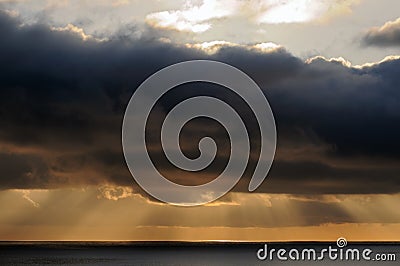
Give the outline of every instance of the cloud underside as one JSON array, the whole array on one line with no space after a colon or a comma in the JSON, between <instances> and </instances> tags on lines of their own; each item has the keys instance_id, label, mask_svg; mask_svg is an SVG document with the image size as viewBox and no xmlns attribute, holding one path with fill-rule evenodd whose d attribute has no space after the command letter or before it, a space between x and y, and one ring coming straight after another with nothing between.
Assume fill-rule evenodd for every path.
<instances>
[{"instance_id":1,"label":"cloud underside","mask_svg":"<svg viewBox=\"0 0 400 266\"><path fill-rule=\"evenodd\" d=\"M116 38L101 41L88 37L72 26L57 30L38 24L22 27L17 19L0 14L0 57L2 61L0 68L0 189L57 188L109 184L133 187L131 193L142 192L133 182L124 162L121 145L121 123L127 102L137 86L155 71L174 63L195 59L210 59L232 64L250 75L263 89L270 103L277 123L278 139L276 158L269 176L257 192L314 194L335 193L398 193L400 186L400 167L398 163L400 156L400 98L399 57L392 57L378 63L354 67L341 60L330 60L320 57L304 62L281 47L267 50L223 45L212 54L192 46L184 46L158 41L157 37L146 37L130 42ZM182 132L181 143L188 156L197 156L197 141L206 135L214 136L219 146L218 160L205 172L187 173L177 169L167 162L158 142L160 120L178 99L206 93L235 104L235 98L217 86L193 84L182 86L160 101L152 117L148 146L159 167L169 178L184 184L201 184L214 178L223 169L229 148L224 131L215 123L208 121L194 121ZM258 155L259 140L256 133L252 136L252 151L248 169L235 190L245 191ZM255 127L245 106L236 109L249 119L248 128Z\"/></svg>"},{"instance_id":2,"label":"cloud underside","mask_svg":"<svg viewBox=\"0 0 400 266\"><path fill-rule=\"evenodd\" d=\"M376 46L389 47L391 46L396 47L400 47L400 17L394 21L390 21L386 23L380 27L375 27L371 29L367 32L363 38L363 42L365 45Z\"/></svg>"}]
</instances>

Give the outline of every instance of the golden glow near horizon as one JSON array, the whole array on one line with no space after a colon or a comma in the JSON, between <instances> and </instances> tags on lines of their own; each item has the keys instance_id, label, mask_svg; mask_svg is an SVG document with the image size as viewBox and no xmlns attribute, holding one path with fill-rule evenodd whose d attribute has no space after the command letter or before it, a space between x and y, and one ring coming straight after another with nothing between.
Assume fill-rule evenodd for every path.
<instances>
[{"instance_id":1,"label":"golden glow near horizon","mask_svg":"<svg viewBox=\"0 0 400 266\"><path fill-rule=\"evenodd\" d=\"M390 195L330 195L308 196L284 194L232 193L220 200L202 207L182 208L155 202L133 192L130 187L112 186L102 186L81 189L25 190L8 190L0 192L0 239L5 240L174 240L199 241L225 239L235 241L296 241L300 240L331 241L342 235L351 241L391 241L398 240L396 232L400 232L400 211L395 203L400 201L400 194ZM314 213L320 213L317 218Z\"/></svg>"}]
</instances>

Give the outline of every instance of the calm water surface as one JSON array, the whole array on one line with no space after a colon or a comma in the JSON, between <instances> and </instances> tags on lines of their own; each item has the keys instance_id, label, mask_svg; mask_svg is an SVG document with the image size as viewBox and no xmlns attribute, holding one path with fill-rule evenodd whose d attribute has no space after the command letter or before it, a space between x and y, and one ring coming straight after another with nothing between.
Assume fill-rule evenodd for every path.
<instances>
[{"instance_id":1,"label":"calm water surface","mask_svg":"<svg viewBox=\"0 0 400 266\"><path fill-rule=\"evenodd\" d=\"M197 243L175 242L70 242L0 242L0 265L172 265L269 265L375 265L400 266L400 243L349 243L348 248L357 248L361 250L367 248L371 249L375 253L396 254L396 261L379 262L375 261L332 261L327 258L321 261L279 261L275 256L272 261L268 259L263 261L259 260L256 254L259 249L264 247L264 243ZM330 245L334 248L338 248L334 243L268 243L268 249L284 249L289 250L294 248L300 250L307 248L315 248L319 253L322 248L326 248Z\"/></svg>"}]
</instances>

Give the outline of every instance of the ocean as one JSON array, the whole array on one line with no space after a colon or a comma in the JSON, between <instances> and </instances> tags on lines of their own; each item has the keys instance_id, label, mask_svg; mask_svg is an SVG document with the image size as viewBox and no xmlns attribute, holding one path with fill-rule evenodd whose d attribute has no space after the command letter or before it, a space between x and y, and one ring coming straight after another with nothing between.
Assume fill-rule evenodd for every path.
<instances>
[{"instance_id":1,"label":"ocean","mask_svg":"<svg viewBox=\"0 0 400 266\"><path fill-rule=\"evenodd\" d=\"M400 243L350 243L344 248L341 260L338 246L334 243L312 243L308 242L286 243L199 242L12 242L2 241L0 245L0 265L169 265L173 266L186 265L273 265L379 265L396 266L400 265ZM326 252L324 259L320 259L322 250L329 247L337 249L336 260L331 260ZM349 256L346 260L346 253L348 249L359 249L360 260L350 256L352 252L348 252ZM367 260L363 259L361 252L368 249L372 250ZM316 259L312 260L313 251L309 256L309 250L316 250ZM281 259L277 255L279 249L286 251L280 251ZM257 252L259 255L263 260L258 259ZM307 250L304 255L302 260L302 253ZM274 250L271 257L271 250ZM376 255L380 255L378 260Z\"/></svg>"}]
</instances>

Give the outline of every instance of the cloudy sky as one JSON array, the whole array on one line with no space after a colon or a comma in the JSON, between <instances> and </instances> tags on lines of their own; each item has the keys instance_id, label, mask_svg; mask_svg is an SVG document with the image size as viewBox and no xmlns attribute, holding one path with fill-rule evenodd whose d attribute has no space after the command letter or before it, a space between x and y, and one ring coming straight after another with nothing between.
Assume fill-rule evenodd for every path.
<instances>
[{"instance_id":1,"label":"cloudy sky","mask_svg":"<svg viewBox=\"0 0 400 266\"><path fill-rule=\"evenodd\" d=\"M148 1L123 0L81 1L0 1L0 220L0 240L309 240L336 240L340 235L352 240L400 240L400 141L400 31L399 2L395 0L314 0ZM269 176L255 192L249 194L247 187L259 154L259 136L250 134L252 149L247 171L233 191L217 201L201 207L177 207L164 204L147 195L134 181L125 164L121 143L121 129L124 112L132 93L151 74L171 64L194 59L208 59L228 63L242 70L254 79L267 97L275 117L278 136L276 155ZM151 116L148 145L157 168L171 180L188 185L203 184L217 177L226 163L230 147L225 133L218 124L202 119L193 122L181 132L181 141L184 152L190 157L198 156L197 142L204 136L213 136L218 146L217 160L207 170L196 173L186 172L176 168L167 161L159 142L161 122L172 106L185 98L205 94L217 97L233 105L239 101L222 87L203 84L186 84L176 88L158 103ZM237 107L252 129L252 117L240 103Z\"/></svg>"}]
</instances>

